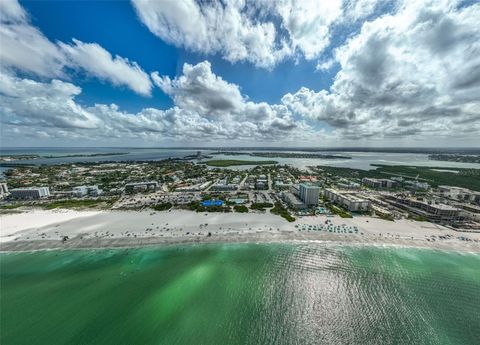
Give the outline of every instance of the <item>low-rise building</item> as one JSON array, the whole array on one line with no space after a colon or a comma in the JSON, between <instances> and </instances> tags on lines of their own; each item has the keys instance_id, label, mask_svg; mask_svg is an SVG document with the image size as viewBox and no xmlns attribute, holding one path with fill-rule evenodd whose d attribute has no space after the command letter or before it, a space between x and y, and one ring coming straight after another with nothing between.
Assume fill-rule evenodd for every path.
<instances>
[{"instance_id":1,"label":"low-rise building","mask_svg":"<svg viewBox=\"0 0 480 345\"><path fill-rule=\"evenodd\" d=\"M17 188L13 189L10 191L10 195L13 199L30 200L36 200L49 197L50 195L49 187L26 187L24 188Z\"/></svg>"},{"instance_id":2,"label":"low-rise building","mask_svg":"<svg viewBox=\"0 0 480 345\"><path fill-rule=\"evenodd\" d=\"M304 209L307 207L304 202L297 197L297 196L290 192L286 192L282 193L282 198L288 205L294 209L299 210Z\"/></svg>"},{"instance_id":3,"label":"low-rise building","mask_svg":"<svg viewBox=\"0 0 480 345\"><path fill-rule=\"evenodd\" d=\"M469 204L463 204L460 206L462 210L461 214L465 217L471 220L473 220L477 222L480 222L480 206L473 205Z\"/></svg>"},{"instance_id":4,"label":"low-rise building","mask_svg":"<svg viewBox=\"0 0 480 345\"><path fill-rule=\"evenodd\" d=\"M392 213L388 210L382 207L375 205L373 205L372 203L371 208L375 213L377 215L383 217L392 217Z\"/></svg>"},{"instance_id":5,"label":"low-rise building","mask_svg":"<svg viewBox=\"0 0 480 345\"><path fill-rule=\"evenodd\" d=\"M426 191L430 189L430 185L429 184L425 182L421 182L416 180L406 180L405 183L406 187L412 190L424 190Z\"/></svg>"},{"instance_id":6,"label":"low-rise building","mask_svg":"<svg viewBox=\"0 0 480 345\"><path fill-rule=\"evenodd\" d=\"M327 188L324 192L324 196L330 201L337 204L341 205L350 211L357 212L361 212L368 211L371 205L370 201L363 198L358 197L354 194L350 192L342 192L331 188Z\"/></svg>"},{"instance_id":7,"label":"low-rise building","mask_svg":"<svg viewBox=\"0 0 480 345\"><path fill-rule=\"evenodd\" d=\"M215 191L230 191L235 190L239 187L238 186L237 184L231 184L220 182L218 182L213 185L211 189Z\"/></svg>"},{"instance_id":8,"label":"low-rise building","mask_svg":"<svg viewBox=\"0 0 480 345\"><path fill-rule=\"evenodd\" d=\"M104 192L100 189L99 189L98 185L92 185L88 186L84 185L82 186L78 186L73 188L72 192L73 196L78 197L83 197L88 195L91 196L95 197L100 195Z\"/></svg>"},{"instance_id":9,"label":"low-rise building","mask_svg":"<svg viewBox=\"0 0 480 345\"><path fill-rule=\"evenodd\" d=\"M267 177L263 174L261 174L256 180L256 181L255 185L256 189L260 189L261 190L266 189L268 185L268 181Z\"/></svg>"},{"instance_id":10,"label":"low-rise building","mask_svg":"<svg viewBox=\"0 0 480 345\"><path fill-rule=\"evenodd\" d=\"M480 192L473 191L469 189L460 187L452 186L440 185L442 186L438 186L438 193L443 197L456 200L470 202L475 202L480 203Z\"/></svg>"},{"instance_id":11,"label":"low-rise building","mask_svg":"<svg viewBox=\"0 0 480 345\"><path fill-rule=\"evenodd\" d=\"M451 223L463 220L463 218L460 214L460 209L446 204L430 202L418 199L398 197L399 196L386 196L385 199L395 206L410 212L416 215L424 217L429 221L441 223Z\"/></svg>"},{"instance_id":12,"label":"low-rise building","mask_svg":"<svg viewBox=\"0 0 480 345\"><path fill-rule=\"evenodd\" d=\"M360 189L360 184L353 182L340 182L336 184L339 188L344 189L356 190Z\"/></svg>"},{"instance_id":13,"label":"low-rise building","mask_svg":"<svg viewBox=\"0 0 480 345\"><path fill-rule=\"evenodd\" d=\"M397 182L390 179L386 179L366 178L362 178L362 183L367 186L373 188L393 188L396 184Z\"/></svg>"},{"instance_id":14,"label":"low-rise building","mask_svg":"<svg viewBox=\"0 0 480 345\"><path fill-rule=\"evenodd\" d=\"M128 193L142 192L151 191L156 191L159 187L159 186L158 182L154 181L148 181L146 182L139 182L127 183L125 186L125 192Z\"/></svg>"}]
</instances>

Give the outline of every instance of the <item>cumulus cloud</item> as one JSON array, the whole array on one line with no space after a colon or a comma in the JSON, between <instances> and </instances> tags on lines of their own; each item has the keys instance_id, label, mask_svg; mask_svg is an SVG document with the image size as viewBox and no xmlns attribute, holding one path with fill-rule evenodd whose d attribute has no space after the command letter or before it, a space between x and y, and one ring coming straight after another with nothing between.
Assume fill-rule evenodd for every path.
<instances>
[{"instance_id":1,"label":"cumulus cloud","mask_svg":"<svg viewBox=\"0 0 480 345\"><path fill-rule=\"evenodd\" d=\"M480 71L480 21L480 4L463 7L454 2L422 1L407 1L396 12L364 23L359 34L353 37L335 51L335 60L341 66L330 89L317 92L304 88L293 94L284 95L282 101L292 112L325 122L336 128L340 136L351 138L378 138L423 135L470 135L472 127L480 133Z\"/></svg>"},{"instance_id":2,"label":"cumulus cloud","mask_svg":"<svg viewBox=\"0 0 480 345\"><path fill-rule=\"evenodd\" d=\"M313 90L303 87L296 92L288 93L276 104L253 102L242 92L240 87L215 74L210 63L184 64L180 74L174 77L163 76L155 72L148 75L135 63L118 56L114 57L99 45L75 40L71 43L52 43L28 23L28 17L21 7L2 4L1 34L10 33L7 49L0 49L1 62L0 111L2 115L2 134L20 132L44 138L94 139L104 137L142 141L177 140L223 140L227 142L256 142L297 140L298 144L323 144L327 138L333 144L363 140L371 142L443 138L443 142L465 138L473 141L480 131L480 4L455 1L397 1L386 14L374 16L381 3L371 0L329 2L317 7L311 7L308 2L279 1L273 2L232 1L227 3L182 1L161 3L135 0L134 4L139 16L151 31L167 41L201 52L218 53L230 61L249 61L257 65L269 68L285 57L300 54L306 58L318 59L318 71L339 67L331 86L324 90ZM71 67L116 85L123 85L142 95L149 95L154 84L173 100L174 106L168 109L145 108L137 112L124 112L117 105L98 104L87 106L75 101L82 89L66 80L65 74ZM358 22L359 31L352 34L327 57L320 55L332 42L331 33L347 21ZM14 73L17 68L33 75L21 78ZM260 37L269 38L258 47ZM31 45L26 45L25 37L30 37ZM34 80L34 76L40 76L42 81ZM32 36L25 36L23 29Z\"/></svg>"},{"instance_id":3,"label":"cumulus cloud","mask_svg":"<svg viewBox=\"0 0 480 345\"><path fill-rule=\"evenodd\" d=\"M248 4L243 1L227 1L223 3L218 1L208 2L198 2L194 0L174 1L161 1L133 0L133 5L139 17L151 32L167 42L184 47L193 51L211 54L220 53L227 60L232 62L243 61L248 61L262 67L271 67L289 53L288 46L277 35L275 25L269 21L261 21L253 18L253 14L258 13L253 2Z\"/></svg>"},{"instance_id":4,"label":"cumulus cloud","mask_svg":"<svg viewBox=\"0 0 480 345\"><path fill-rule=\"evenodd\" d=\"M90 75L110 82L114 85L120 86L124 85L139 94L146 96L150 96L152 84L149 77L136 62L131 62L127 59L119 56L112 57L112 55L102 47L95 43L85 43L73 38L73 44L58 43L61 50L65 55L68 61L69 67L84 70Z\"/></svg>"},{"instance_id":5,"label":"cumulus cloud","mask_svg":"<svg viewBox=\"0 0 480 345\"><path fill-rule=\"evenodd\" d=\"M0 1L0 67L4 68L9 67L14 67L27 72L43 77L58 77L63 75L62 69L65 63L65 59L55 44L51 42L37 29L29 24L27 14L17 1Z\"/></svg>"},{"instance_id":6,"label":"cumulus cloud","mask_svg":"<svg viewBox=\"0 0 480 345\"><path fill-rule=\"evenodd\" d=\"M209 54L219 54L230 62L247 61L259 67L271 68L284 59L299 54L307 59L317 58L330 46L332 29L335 25L350 24L347 20L357 20L372 13L376 7L378 0L337 0L321 1L309 0L299 1L289 0L267 1L236 0L218 1L201 1L193 0L175 1L131 0L140 19L152 33L169 43L197 52ZM352 18L354 12L356 18Z\"/></svg>"},{"instance_id":7,"label":"cumulus cloud","mask_svg":"<svg viewBox=\"0 0 480 345\"><path fill-rule=\"evenodd\" d=\"M314 59L330 45L330 28L338 19L342 13L342 0L319 1L311 0L302 1L290 0L273 1L271 4L282 20L283 26L288 32L291 43L293 49L298 49L302 52L306 59Z\"/></svg>"},{"instance_id":8,"label":"cumulus cloud","mask_svg":"<svg viewBox=\"0 0 480 345\"><path fill-rule=\"evenodd\" d=\"M27 14L16 0L8 1L0 1L0 67L4 69L11 68L25 72L34 76L45 78L57 78L68 79L68 74L65 69L70 68L84 71L91 76L111 83L116 86L125 86L137 93L144 96L150 95L152 84L149 77L138 64L120 56L113 56L97 43L85 43L74 39L71 44L59 42L53 43L39 30L31 25Z\"/></svg>"},{"instance_id":9,"label":"cumulus cloud","mask_svg":"<svg viewBox=\"0 0 480 345\"><path fill-rule=\"evenodd\" d=\"M195 112L203 117L234 124L239 127L246 126L251 130L259 133L261 137L272 137L282 134L282 131L291 131L300 125L294 121L291 113L282 105L273 105L263 102L258 103L252 102L242 95L238 85L227 82L212 72L211 65L207 60L196 65L184 64L183 69L183 74L173 79L156 75L151 76L155 83L166 93L171 96L178 107L185 110Z\"/></svg>"},{"instance_id":10,"label":"cumulus cloud","mask_svg":"<svg viewBox=\"0 0 480 345\"><path fill-rule=\"evenodd\" d=\"M81 128L85 129L92 128L96 128L99 124L98 119L92 114L76 103L74 99L81 91L81 89L70 83L63 82L55 79L48 83L37 82L29 79L22 79L2 72L0 75L0 111L2 115L2 122L13 125L38 127L56 128Z\"/></svg>"},{"instance_id":11,"label":"cumulus cloud","mask_svg":"<svg viewBox=\"0 0 480 345\"><path fill-rule=\"evenodd\" d=\"M26 12L24 10L17 1L5 1L0 1L0 22L22 22L26 20L27 16Z\"/></svg>"},{"instance_id":12,"label":"cumulus cloud","mask_svg":"<svg viewBox=\"0 0 480 345\"><path fill-rule=\"evenodd\" d=\"M152 78L157 86L161 88L163 92L170 96L174 99L176 105L184 109L195 110L205 115L219 115L226 112L236 111L242 106L244 99L237 85L231 84L211 72L211 65L207 60L194 66L187 63L183 65L183 75L172 80L167 76L161 77L156 73L152 74Z\"/></svg>"},{"instance_id":13,"label":"cumulus cloud","mask_svg":"<svg viewBox=\"0 0 480 345\"><path fill-rule=\"evenodd\" d=\"M4 71L0 75L2 83L0 90L0 112L6 115L2 117L3 131L8 137L15 128L22 127L24 132L28 132L32 135L37 131L55 138L67 137L71 139L90 139L106 137L114 139L128 138L136 140L164 140L170 138L176 140L237 140L274 141L281 137L284 141L301 137L311 133L309 126L301 121L294 121L290 112L286 106L250 102L241 94L238 86L227 82L212 72L210 63L205 61L195 65L184 64L182 76L172 79L154 74L152 79L174 100L175 106L165 110L146 108L136 113L121 111L117 105L96 104L92 106L80 105L75 99L81 92L80 87L55 79L48 83L34 81L30 79L16 77Z\"/></svg>"}]
</instances>

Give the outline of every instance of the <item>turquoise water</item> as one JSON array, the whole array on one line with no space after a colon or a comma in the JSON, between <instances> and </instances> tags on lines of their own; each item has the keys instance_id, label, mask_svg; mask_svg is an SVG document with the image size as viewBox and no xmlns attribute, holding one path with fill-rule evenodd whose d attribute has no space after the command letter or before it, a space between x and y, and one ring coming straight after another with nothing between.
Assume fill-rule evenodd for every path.
<instances>
[{"instance_id":1,"label":"turquoise water","mask_svg":"<svg viewBox=\"0 0 480 345\"><path fill-rule=\"evenodd\" d=\"M0 312L0 343L5 344L479 344L480 335L480 255L409 248L353 247L316 244L295 245L283 244L253 244L217 245L85 251L60 251L1 254L0 259Z\"/></svg>"}]
</instances>

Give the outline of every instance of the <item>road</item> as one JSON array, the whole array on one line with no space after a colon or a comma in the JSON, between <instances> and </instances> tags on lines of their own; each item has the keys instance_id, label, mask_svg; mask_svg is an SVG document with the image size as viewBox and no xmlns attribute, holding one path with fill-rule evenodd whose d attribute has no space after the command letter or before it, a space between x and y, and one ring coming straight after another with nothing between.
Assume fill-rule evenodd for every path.
<instances>
[{"instance_id":1,"label":"road","mask_svg":"<svg viewBox=\"0 0 480 345\"><path fill-rule=\"evenodd\" d=\"M237 192L241 190L242 187L249 175L248 176L248 172L243 179L239 184L237 190Z\"/></svg>"}]
</instances>

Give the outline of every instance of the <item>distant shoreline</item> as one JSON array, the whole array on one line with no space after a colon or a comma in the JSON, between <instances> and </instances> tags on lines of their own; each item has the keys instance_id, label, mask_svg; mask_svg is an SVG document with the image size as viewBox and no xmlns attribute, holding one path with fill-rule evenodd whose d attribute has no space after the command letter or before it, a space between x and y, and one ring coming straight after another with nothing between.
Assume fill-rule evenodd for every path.
<instances>
[{"instance_id":1,"label":"distant shoreline","mask_svg":"<svg viewBox=\"0 0 480 345\"><path fill-rule=\"evenodd\" d=\"M162 149L163 150L192 150L235 151L288 151L311 152L366 152L389 153L407 153L430 154L447 153L470 154L480 154L480 147L392 147L271 147L219 146L191 147L175 146L171 147L123 147L83 146L81 147L63 147L63 149L72 149L76 150L81 149L122 149L127 150L131 149L154 150ZM43 149L58 149L50 147L3 147L2 150L21 150L25 151Z\"/></svg>"}]
</instances>

